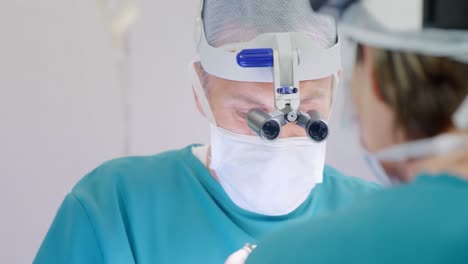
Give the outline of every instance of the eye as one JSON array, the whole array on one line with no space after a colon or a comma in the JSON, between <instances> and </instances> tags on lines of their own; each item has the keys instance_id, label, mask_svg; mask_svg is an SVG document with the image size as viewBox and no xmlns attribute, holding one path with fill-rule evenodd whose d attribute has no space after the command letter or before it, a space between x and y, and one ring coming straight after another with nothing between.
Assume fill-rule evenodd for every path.
<instances>
[{"instance_id":1,"label":"eye","mask_svg":"<svg viewBox=\"0 0 468 264\"><path fill-rule=\"evenodd\" d=\"M237 106L239 107L232 109L234 110L233 113L237 119L238 118L244 120L246 120L249 112L254 109L259 109L266 113L269 113L274 110L270 109L267 109L267 107L263 105L259 104L247 104L249 105Z\"/></svg>"},{"instance_id":2,"label":"eye","mask_svg":"<svg viewBox=\"0 0 468 264\"><path fill-rule=\"evenodd\" d=\"M242 119L246 119L247 117L247 115L248 111L244 110L237 110L236 113L237 116Z\"/></svg>"}]
</instances>

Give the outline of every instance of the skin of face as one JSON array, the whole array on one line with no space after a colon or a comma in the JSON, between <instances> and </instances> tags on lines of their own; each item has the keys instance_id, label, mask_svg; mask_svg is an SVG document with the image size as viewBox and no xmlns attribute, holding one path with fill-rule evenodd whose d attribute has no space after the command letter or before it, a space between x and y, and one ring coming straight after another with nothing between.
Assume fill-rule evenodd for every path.
<instances>
[{"instance_id":1,"label":"skin of face","mask_svg":"<svg viewBox=\"0 0 468 264\"><path fill-rule=\"evenodd\" d=\"M253 109L258 108L268 113L275 111L274 102L273 83L241 82L233 81L220 78L210 75L208 75L203 83L207 83L207 97L212 111L218 126L232 132L245 135L256 135L248 128L246 118L249 111ZM305 112L312 110L318 110L326 121L328 119L331 107L332 99L332 76L326 78L300 82L300 96L301 100L300 111ZM295 124L290 123L282 127L280 138L297 137L307 137L305 130ZM203 114L197 98L195 94L198 109Z\"/></svg>"},{"instance_id":2,"label":"skin of face","mask_svg":"<svg viewBox=\"0 0 468 264\"><path fill-rule=\"evenodd\" d=\"M383 100L380 95L379 88L375 79L373 71L373 56L371 48L363 46L363 57L361 61L357 62L354 69L351 87L353 104L356 111L358 123L360 130L361 143L371 154L395 144L402 143L406 140L403 131L395 126L395 113Z\"/></svg>"}]
</instances>

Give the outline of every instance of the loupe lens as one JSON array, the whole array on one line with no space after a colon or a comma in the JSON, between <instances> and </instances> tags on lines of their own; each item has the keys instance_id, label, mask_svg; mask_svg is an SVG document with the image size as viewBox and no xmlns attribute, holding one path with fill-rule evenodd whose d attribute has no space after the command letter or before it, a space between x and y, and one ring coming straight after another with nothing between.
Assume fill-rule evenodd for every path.
<instances>
[{"instance_id":1,"label":"loupe lens","mask_svg":"<svg viewBox=\"0 0 468 264\"><path fill-rule=\"evenodd\" d=\"M328 128L327 124L322 121L315 121L311 123L310 123L308 127L307 128L307 132L310 138L315 141L318 142L320 142L324 140L328 137Z\"/></svg>"},{"instance_id":2,"label":"loupe lens","mask_svg":"<svg viewBox=\"0 0 468 264\"><path fill-rule=\"evenodd\" d=\"M305 131L309 137L311 139L316 142L320 142L324 140L328 137L329 132L328 131L328 126L322 119L320 112L315 110L311 110L305 114L300 113L298 120L296 124L301 127L305 129Z\"/></svg>"},{"instance_id":3,"label":"loupe lens","mask_svg":"<svg viewBox=\"0 0 468 264\"><path fill-rule=\"evenodd\" d=\"M281 126L280 122L276 116L276 118L269 114L259 109L252 109L247 115L247 123L250 129L256 134L264 140L271 141L275 140L279 135L281 130Z\"/></svg>"},{"instance_id":4,"label":"loupe lens","mask_svg":"<svg viewBox=\"0 0 468 264\"><path fill-rule=\"evenodd\" d=\"M274 120L270 120L266 122L265 122L262 127L261 130L261 135L260 135L263 139L270 140L270 141L274 140L279 136L281 129L281 127L279 123Z\"/></svg>"}]
</instances>

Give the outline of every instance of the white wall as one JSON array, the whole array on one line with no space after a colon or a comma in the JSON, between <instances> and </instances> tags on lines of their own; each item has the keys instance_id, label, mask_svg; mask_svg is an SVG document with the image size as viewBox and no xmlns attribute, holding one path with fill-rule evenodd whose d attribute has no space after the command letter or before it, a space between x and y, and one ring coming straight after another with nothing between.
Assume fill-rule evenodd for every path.
<instances>
[{"instance_id":1,"label":"white wall","mask_svg":"<svg viewBox=\"0 0 468 264\"><path fill-rule=\"evenodd\" d=\"M194 142L201 143L207 142L209 129L208 125L196 109L193 98L191 84L188 77L188 64L194 56L193 34L195 11L199 1L167 2L140 0L141 16L133 30L131 47L133 86L132 85L131 138L132 153L153 153L157 151L183 147Z\"/></svg>"},{"instance_id":2,"label":"white wall","mask_svg":"<svg viewBox=\"0 0 468 264\"><path fill-rule=\"evenodd\" d=\"M103 161L122 154L122 125L120 96L112 66L111 47L106 35L97 22L93 1L65 1L57 0L39 1L13 0L0 2L0 110L0 263L30 263L42 240L62 199L80 177Z\"/></svg>"},{"instance_id":3,"label":"white wall","mask_svg":"<svg viewBox=\"0 0 468 264\"><path fill-rule=\"evenodd\" d=\"M141 16L133 30L130 47L132 83L129 98L122 98L114 63L113 50L110 38L97 18L94 1L66 1L54 0L40 1L13 0L0 2L0 123L0 263L27 263L31 262L64 196L85 173L105 160L123 155L125 142L130 142L130 154L151 154L197 142L208 142L208 126L195 109L186 66L193 55L192 35L194 11L198 1L162 1L140 0ZM368 175L360 161L353 142L347 131L340 131L336 128L328 145L329 162L351 174L362 176ZM124 99L130 102L130 136L124 139Z\"/></svg>"}]
</instances>

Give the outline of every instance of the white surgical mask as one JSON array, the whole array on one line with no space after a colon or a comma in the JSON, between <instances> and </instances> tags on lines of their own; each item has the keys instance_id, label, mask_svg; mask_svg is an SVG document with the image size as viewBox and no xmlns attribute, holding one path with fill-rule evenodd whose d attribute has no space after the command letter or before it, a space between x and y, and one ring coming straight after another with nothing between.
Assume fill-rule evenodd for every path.
<instances>
[{"instance_id":1,"label":"white surgical mask","mask_svg":"<svg viewBox=\"0 0 468 264\"><path fill-rule=\"evenodd\" d=\"M370 153L366 150L363 150L365 157L365 159L369 167L380 182L385 185L390 186L398 183L397 178L390 175L385 171L381 164L381 161L397 163L402 163L409 160L432 156L439 156L448 154L451 152L468 148L468 138L462 136L447 134L443 134L432 138L417 140L406 143L400 144L381 150L376 153Z\"/></svg>"},{"instance_id":2,"label":"white surgical mask","mask_svg":"<svg viewBox=\"0 0 468 264\"><path fill-rule=\"evenodd\" d=\"M266 142L255 136L242 135L231 132L215 126L211 124L211 160L210 167L215 171L220 183L227 194L236 205L248 211L266 215L284 215L296 210L307 198L315 185L322 182L326 150L326 142L316 143L305 137L280 139L274 142Z\"/></svg>"}]
</instances>

